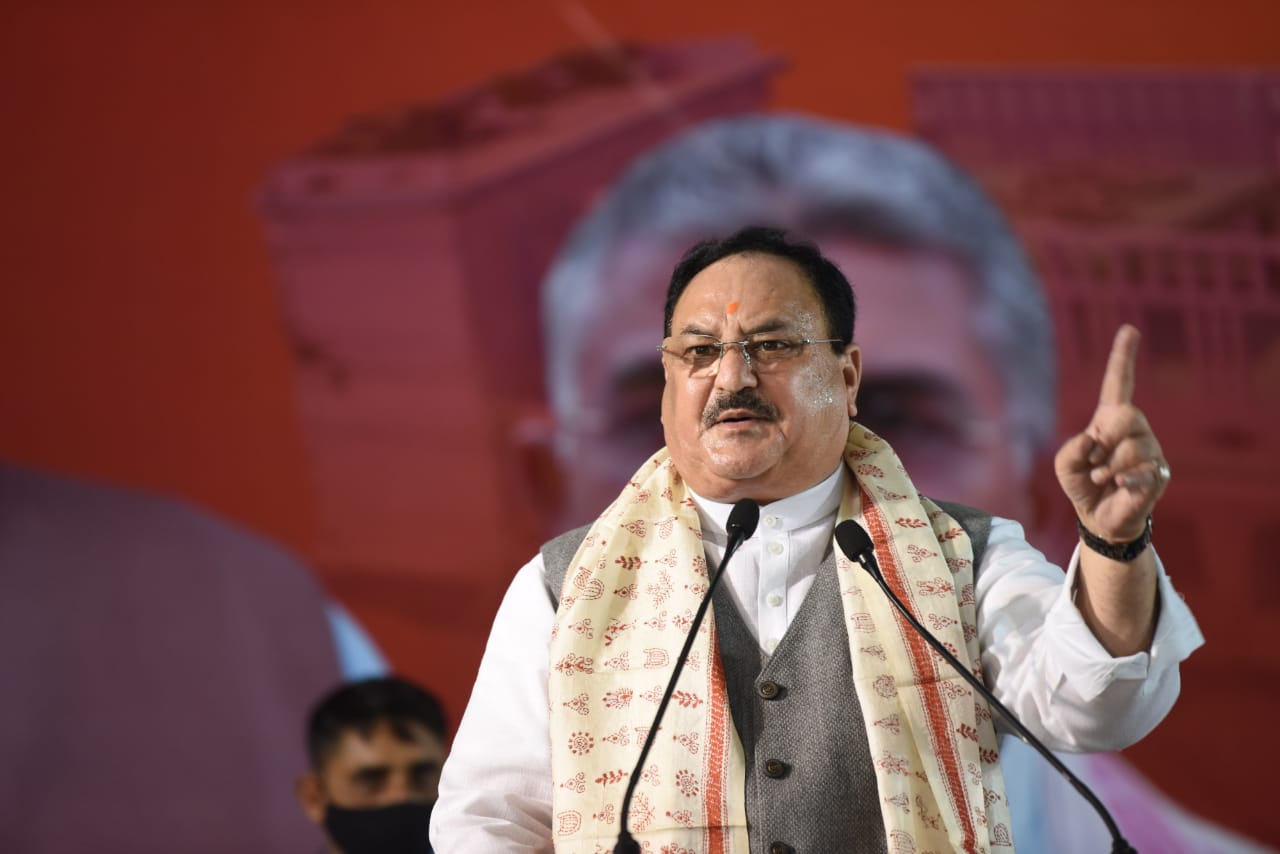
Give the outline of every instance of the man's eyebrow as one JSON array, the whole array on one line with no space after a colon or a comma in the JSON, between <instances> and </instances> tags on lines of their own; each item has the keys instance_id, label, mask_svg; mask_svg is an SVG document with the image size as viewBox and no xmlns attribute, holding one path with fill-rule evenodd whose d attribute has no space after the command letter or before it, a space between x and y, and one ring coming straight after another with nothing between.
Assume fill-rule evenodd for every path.
<instances>
[{"instance_id":1,"label":"man's eyebrow","mask_svg":"<svg viewBox=\"0 0 1280 854\"><path fill-rule=\"evenodd\" d=\"M745 331L745 336L749 337L765 333L788 329L789 325L787 322L780 319L767 320Z\"/></svg>"},{"instance_id":2,"label":"man's eyebrow","mask_svg":"<svg viewBox=\"0 0 1280 854\"><path fill-rule=\"evenodd\" d=\"M788 322L780 318L775 318L762 321L744 333L748 337L765 333L778 331L789 327ZM706 331L703 327L691 323L682 328L680 334L689 334L717 338L717 334Z\"/></svg>"},{"instance_id":3,"label":"man's eyebrow","mask_svg":"<svg viewBox=\"0 0 1280 854\"><path fill-rule=\"evenodd\" d=\"M707 331L703 328L695 324L689 323L682 328L678 334L687 334L698 335L712 338L716 338L716 334Z\"/></svg>"}]
</instances>

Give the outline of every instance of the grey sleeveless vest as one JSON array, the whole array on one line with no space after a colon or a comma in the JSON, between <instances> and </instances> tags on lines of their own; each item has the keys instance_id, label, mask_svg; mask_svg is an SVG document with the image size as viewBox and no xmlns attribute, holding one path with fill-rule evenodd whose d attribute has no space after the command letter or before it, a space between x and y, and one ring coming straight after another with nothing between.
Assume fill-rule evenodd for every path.
<instances>
[{"instance_id":1,"label":"grey sleeveless vest","mask_svg":"<svg viewBox=\"0 0 1280 854\"><path fill-rule=\"evenodd\" d=\"M885 831L865 726L850 676L852 668L833 551L828 551L800 609L772 655L762 653L724 585L718 586L713 599L719 647L732 715L746 756L746 806L751 854L829 854L833 852L880 854L886 851ZM547 592L554 608L558 605L565 574L590 526L583 526L549 541L542 547ZM936 502L968 532L973 546L975 568L979 566L990 531L991 515L964 505Z\"/></svg>"}]
</instances>

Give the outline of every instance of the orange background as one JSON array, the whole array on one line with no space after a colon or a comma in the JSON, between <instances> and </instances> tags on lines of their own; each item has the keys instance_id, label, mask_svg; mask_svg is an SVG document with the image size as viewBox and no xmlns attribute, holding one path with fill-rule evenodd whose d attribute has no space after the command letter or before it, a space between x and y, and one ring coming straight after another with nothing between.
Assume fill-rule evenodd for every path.
<instances>
[{"instance_id":1,"label":"orange background","mask_svg":"<svg viewBox=\"0 0 1280 854\"><path fill-rule=\"evenodd\" d=\"M650 41L742 31L793 62L776 84L774 105L896 127L908 126L907 73L920 62L1242 65L1280 62L1280 8L1271 2L865 3L687 2L683 0L368 3L318 2L105 2L11 2L0 19L0 78L8 117L0 148L5 185L0 262L0 457L188 496L306 554L312 542L310 498L292 396L289 360L252 195L271 165L331 131L351 114L424 101L585 42L574 20L590 20L611 35Z\"/></svg>"}]
</instances>

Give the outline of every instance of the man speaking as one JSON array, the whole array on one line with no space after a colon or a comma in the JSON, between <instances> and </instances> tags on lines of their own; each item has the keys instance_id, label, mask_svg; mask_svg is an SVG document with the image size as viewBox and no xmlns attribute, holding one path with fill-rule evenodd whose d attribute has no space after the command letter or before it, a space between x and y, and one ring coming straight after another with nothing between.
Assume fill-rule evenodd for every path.
<instances>
[{"instance_id":1,"label":"man speaking","mask_svg":"<svg viewBox=\"0 0 1280 854\"><path fill-rule=\"evenodd\" d=\"M1127 327L1118 332L1094 419L1057 454L1057 476L1079 519L1082 546L1066 577L1025 542L1016 523L920 496L889 445L855 422L863 355L855 342L853 293L841 272L814 248L769 229L750 228L691 249L671 276L662 342L664 449L647 461L596 523L552 541L518 574L498 614L474 693L444 773L433 830L439 851L607 851L618 834L619 802L674 659L725 545L730 505L747 497L762 506L761 526L730 564L711 619L700 631L631 804L630 830L654 851L876 851L1009 849L1012 842L990 708L902 627L875 585L831 545L836 522L854 518L872 535L880 565L915 612L1026 724L1056 749L1113 750L1139 739L1163 717L1178 694L1176 663L1200 641L1194 621L1164 577L1149 546L1150 514L1170 475L1158 442L1132 398L1137 332ZM1143 654L1157 646L1176 651L1155 668Z\"/></svg>"}]
</instances>

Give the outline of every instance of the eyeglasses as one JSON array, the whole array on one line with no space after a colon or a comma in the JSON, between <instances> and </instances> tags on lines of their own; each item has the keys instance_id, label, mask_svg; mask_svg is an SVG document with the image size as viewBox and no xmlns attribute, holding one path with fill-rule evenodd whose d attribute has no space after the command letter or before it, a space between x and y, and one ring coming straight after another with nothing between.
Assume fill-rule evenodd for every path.
<instances>
[{"instance_id":1,"label":"eyeglasses","mask_svg":"<svg viewBox=\"0 0 1280 854\"><path fill-rule=\"evenodd\" d=\"M800 355L808 344L843 343L841 339L817 339L753 338L734 341L719 341L708 335L686 334L666 338L657 348L661 353L674 357L685 366L693 377L709 377L728 347L739 347L748 369L758 373L775 369Z\"/></svg>"}]
</instances>

